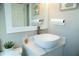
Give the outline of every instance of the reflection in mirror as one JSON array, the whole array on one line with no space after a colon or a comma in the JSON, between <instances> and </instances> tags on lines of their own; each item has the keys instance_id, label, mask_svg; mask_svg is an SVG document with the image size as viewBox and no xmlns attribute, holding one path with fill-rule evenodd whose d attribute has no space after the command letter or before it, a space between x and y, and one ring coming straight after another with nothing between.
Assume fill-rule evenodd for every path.
<instances>
[{"instance_id":1,"label":"reflection in mirror","mask_svg":"<svg viewBox=\"0 0 79 59\"><path fill-rule=\"evenodd\" d=\"M31 12L32 14L31 15L33 16L31 17L31 22L30 22L30 25L32 25L32 26L39 26L39 25L42 25L43 21L44 21L44 18L43 18L43 12L45 12L45 8L43 7L43 4L40 4L40 3L32 3L32 9L31 10L33 11ZM43 8L44 8L44 9ZM43 10L44 10L44 11Z\"/></svg>"},{"instance_id":2,"label":"reflection in mirror","mask_svg":"<svg viewBox=\"0 0 79 59\"><path fill-rule=\"evenodd\" d=\"M12 23L13 27L20 27L29 26L29 4L12 4Z\"/></svg>"},{"instance_id":3,"label":"reflection in mirror","mask_svg":"<svg viewBox=\"0 0 79 59\"><path fill-rule=\"evenodd\" d=\"M25 4L19 3L15 4L13 4L11 5L12 11L11 10L12 14L12 26L15 27L21 27L30 26L34 26L32 23L33 20L38 18L39 16L38 17L39 13L39 4L37 3L27 3Z\"/></svg>"},{"instance_id":4,"label":"reflection in mirror","mask_svg":"<svg viewBox=\"0 0 79 59\"><path fill-rule=\"evenodd\" d=\"M32 3L32 13L33 19L37 18L39 15L40 6L39 5L41 4L36 3Z\"/></svg>"}]
</instances>

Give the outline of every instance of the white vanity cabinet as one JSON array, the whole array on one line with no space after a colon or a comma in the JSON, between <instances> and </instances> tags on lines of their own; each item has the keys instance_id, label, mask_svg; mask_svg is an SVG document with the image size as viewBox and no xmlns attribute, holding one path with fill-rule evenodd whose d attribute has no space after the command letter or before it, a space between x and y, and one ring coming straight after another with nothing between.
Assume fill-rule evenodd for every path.
<instances>
[{"instance_id":1,"label":"white vanity cabinet","mask_svg":"<svg viewBox=\"0 0 79 59\"><path fill-rule=\"evenodd\" d=\"M4 6L5 18L6 28L6 32L9 33L21 32L26 31L30 31L37 30L37 26L35 25L36 26L32 25L31 24L31 23L33 20L34 15L31 14L33 14L33 10L32 5L34 4L30 3L25 3L27 4L21 3L13 3L15 4L9 3L5 3ZM47 29L48 15L47 17L48 14L47 13L48 9L47 11L48 7L47 9L46 4L40 4L40 6L39 4L40 8L39 12L41 17L39 18L44 20L41 26L41 29ZM38 17L37 16L37 18L38 18Z\"/></svg>"}]
</instances>

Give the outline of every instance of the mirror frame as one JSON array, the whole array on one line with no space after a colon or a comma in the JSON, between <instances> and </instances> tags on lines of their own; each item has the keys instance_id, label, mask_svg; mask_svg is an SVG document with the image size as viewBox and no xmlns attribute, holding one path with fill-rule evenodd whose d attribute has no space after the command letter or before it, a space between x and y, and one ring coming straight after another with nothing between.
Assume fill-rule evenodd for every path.
<instances>
[{"instance_id":1,"label":"mirror frame","mask_svg":"<svg viewBox=\"0 0 79 59\"><path fill-rule=\"evenodd\" d=\"M4 6L5 17L6 29L7 34L8 33L12 33L21 32L30 31L37 30L37 26L31 26L19 27L14 27L12 26L12 22L11 9L11 3L5 3ZM46 7L46 3L45 5L45 14L44 25L41 26L41 29L47 29L48 27L48 8ZM31 7L31 2L30 5Z\"/></svg>"}]
</instances>

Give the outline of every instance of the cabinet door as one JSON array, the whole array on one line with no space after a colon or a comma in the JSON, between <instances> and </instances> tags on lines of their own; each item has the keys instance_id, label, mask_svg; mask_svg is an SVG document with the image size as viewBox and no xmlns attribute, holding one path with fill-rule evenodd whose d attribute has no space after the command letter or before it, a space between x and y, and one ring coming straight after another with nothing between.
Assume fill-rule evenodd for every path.
<instances>
[{"instance_id":1,"label":"cabinet door","mask_svg":"<svg viewBox=\"0 0 79 59\"><path fill-rule=\"evenodd\" d=\"M64 47L62 46L60 47L59 47L53 50L52 48L52 51L49 52L43 55L44 56L63 56L64 54Z\"/></svg>"}]
</instances>

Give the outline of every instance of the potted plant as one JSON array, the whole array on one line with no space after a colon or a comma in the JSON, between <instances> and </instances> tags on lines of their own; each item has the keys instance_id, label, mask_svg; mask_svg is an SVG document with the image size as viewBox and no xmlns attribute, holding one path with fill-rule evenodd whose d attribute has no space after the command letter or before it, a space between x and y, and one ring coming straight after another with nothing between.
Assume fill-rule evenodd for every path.
<instances>
[{"instance_id":1,"label":"potted plant","mask_svg":"<svg viewBox=\"0 0 79 59\"><path fill-rule=\"evenodd\" d=\"M12 41L7 41L9 42L5 42L4 45L4 49L2 53L0 54L3 56L14 56L21 55L22 49L22 48L17 47L15 43Z\"/></svg>"},{"instance_id":2,"label":"potted plant","mask_svg":"<svg viewBox=\"0 0 79 59\"><path fill-rule=\"evenodd\" d=\"M13 41L8 41L4 43L4 49L1 53L2 56L9 56L13 54L13 49L14 45L15 45Z\"/></svg>"},{"instance_id":3,"label":"potted plant","mask_svg":"<svg viewBox=\"0 0 79 59\"><path fill-rule=\"evenodd\" d=\"M13 41L9 41L4 43L4 47L5 49L3 50L12 50L13 46L14 46L14 42Z\"/></svg>"}]
</instances>

